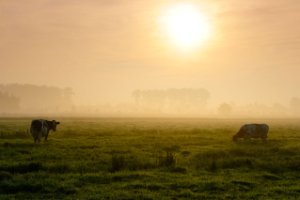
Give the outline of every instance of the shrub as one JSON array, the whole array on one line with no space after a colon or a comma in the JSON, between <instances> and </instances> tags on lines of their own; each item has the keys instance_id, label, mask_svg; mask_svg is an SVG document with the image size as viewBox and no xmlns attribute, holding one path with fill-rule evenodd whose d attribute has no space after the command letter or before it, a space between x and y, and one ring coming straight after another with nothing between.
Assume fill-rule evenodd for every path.
<instances>
[{"instance_id":1,"label":"shrub","mask_svg":"<svg viewBox=\"0 0 300 200\"><path fill-rule=\"evenodd\" d=\"M0 186L0 193L15 194L20 192L33 193L38 193L42 191L43 191L43 185L40 183L32 183L25 181L18 182L14 183L10 181L6 182L3 182Z\"/></svg>"},{"instance_id":2,"label":"shrub","mask_svg":"<svg viewBox=\"0 0 300 200\"><path fill-rule=\"evenodd\" d=\"M253 164L251 160L249 159L233 158L229 158L225 160L223 160L222 164L222 168L230 169L243 168L253 168Z\"/></svg>"},{"instance_id":3,"label":"shrub","mask_svg":"<svg viewBox=\"0 0 300 200\"><path fill-rule=\"evenodd\" d=\"M64 186L60 186L56 191L58 193L66 195L70 195L75 193L77 192L77 188L71 185L62 185Z\"/></svg>"},{"instance_id":4,"label":"shrub","mask_svg":"<svg viewBox=\"0 0 300 200\"><path fill-rule=\"evenodd\" d=\"M182 167L172 167L171 169L170 167L170 172L176 173L180 173L183 174L187 173L187 169Z\"/></svg>"},{"instance_id":5,"label":"shrub","mask_svg":"<svg viewBox=\"0 0 300 200\"><path fill-rule=\"evenodd\" d=\"M68 173L66 172L70 171L70 166L66 164L62 163L64 164L57 164L50 166L49 165L48 171L52 172L53 173Z\"/></svg>"},{"instance_id":6,"label":"shrub","mask_svg":"<svg viewBox=\"0 0 300 200\"><path fill-rule=\"evenodd\" d=\"M217 165L215 160L213 160L210 165L209 168L210 171L215 172L217 169Z\"/></svg>"},{"instance_id":7,"label":"shrub","mask_svg":"<svg viewBox=\"0 0 300 200\"><path fill-rule=\"evenodd\" d=\"M12 178L12 175L8 172L4 171L0 171L0 181L7 180Z\"/></svg>"},{"instance_id":8,"label":"shrub","mask_svg":"<svg viewBox=\"0 0 300 200\"><path fill-rule=\"evenodd\" d=\"M112 172L120 171L121 170L125 168L125 159L123 155L120 155L112 154L111 167L109 171Z\"/></svg>"},{"instance_id":9,"label":"shrub","mask_svg":"<svg viewBox=\"0 0 300 200\"><path fill-rule=\"evenodd\" d=\"M176 164L176 160L175 153L171 152L165 152L165 154L161 153L158 157L158 163L157 163L159 167L166 167L175 166Z\"/></svg>"},{"instance_id":10,"label":"shrub","mask_svg":"<svg viewBox=\"0 0 300 200\"><path fill-rule=\"evenodd\" d=\"M161 153L160 151L157 160L157 165L160 167L174 167L176 164L177 163L176 156L175 154L180 151L180 146L176 145L171 146L162 148L162 149Z\"/></svg>"},{"instance_id":11,"label":"shrub","mask_svg":"<svg viewBox=\"0 0 300 200\"><path fill-rule=\"evenodd\" d=\"M1 166L1 168L4 172L5 171L15 174L13 173L26 173L39 171L43 169L42 164L39 162L31 162L29 163L23 163L15 165L9 166Z\"/></svg>"},{"instance_id":12,"label":"shrub","mask_svg":"<svg viewBox=\"0 0 300 200\"><path fill-rule=\"evenodd\" d=\"M181 153L183 157L188 157L191 153L192 152L186 151L182 151Z\"/></svg>"}]
</instances>

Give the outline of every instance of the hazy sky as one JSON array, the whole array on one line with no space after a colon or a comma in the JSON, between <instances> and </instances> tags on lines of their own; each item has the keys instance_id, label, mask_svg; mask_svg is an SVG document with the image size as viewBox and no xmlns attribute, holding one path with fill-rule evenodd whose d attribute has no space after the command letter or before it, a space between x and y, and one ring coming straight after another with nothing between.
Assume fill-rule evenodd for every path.
<instances>
[{"instance_id":1,"label":"hazy sky","mask_svg":"<svg viewBox=\"0 0 300 200\"><path fill-rule=\"evenodd\" d=\"M257 102L270 103L276 102L285 103L293 96L300 96L300 0L275 0L269 1L253 0L249 1L231 0L166 1L158 0L7 0L0 0L0 83L20 83L43 84L64 87L72 87L76 93L76 102L81 103L101 103L109 101L117 102L130 97L130 93L136 89L196 88L205 88L210 91L213 101ZM206 17L212 28L212 36L197 49L185 52L173 45L161 26L160 18L171 5L182 3L193 5Z\"/></svg>"}]
</instances>

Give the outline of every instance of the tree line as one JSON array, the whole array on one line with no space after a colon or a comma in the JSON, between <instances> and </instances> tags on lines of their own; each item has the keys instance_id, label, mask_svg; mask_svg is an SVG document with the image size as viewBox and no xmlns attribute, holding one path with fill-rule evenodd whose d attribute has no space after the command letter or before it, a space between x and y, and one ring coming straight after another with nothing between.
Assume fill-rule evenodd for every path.
<instances>
[{"instance_id":1,"label":"tree line","mask_svg":"<svg viewBox=\"0 0 300 200\"><path fill-rule=\"evenodd\" d=\"M73 103L72 100L73 92L71 88L64 88L44 86L40 86L28 84L0 84L0 113L21 112L26 112L31 113L42 112L61 111L65 111L71 108Z\"/></svg>"}]
</instances>

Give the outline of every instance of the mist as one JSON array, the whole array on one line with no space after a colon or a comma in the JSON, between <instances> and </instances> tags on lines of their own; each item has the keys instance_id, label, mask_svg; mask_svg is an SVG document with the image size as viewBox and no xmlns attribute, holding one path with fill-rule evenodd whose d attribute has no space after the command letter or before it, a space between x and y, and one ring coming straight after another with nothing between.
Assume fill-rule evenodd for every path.
<instances>
[{"instance_id":1,"label":"mist","mask_svg":"<svg viewBox=\"0 0 300 200\"><path fill-rule=\"evenodd\" d=\"M0 87L0 115L5 117L14 116L12 117L25 116L50 116L73 117L187 117L222 118L245 118L249 117L254 118L285 118L300 117L300 98L296 97L286 98L287 104L274 103L272 104L265 104L260 102L244 103L231 101L226 102L214 99L214 95L204 88L177 88L146 90L135 90L128 94L128 100L122 99L118 101L93 104L78 104L72 99L76 98L76 92L71 88L63 88L47 86L42 86L26 84L2 84Z\"/></svg>"},{"instance_id":2,"label":"mist","mask_svg":"<svg viewBox=\"0 0 300 200\"><path fill-rule=\"evenodd\" d=\"M256 0L249 2L234 0L224 2L216 1L190 1L206 16L213 29L211 37L198 48L190 51L184 51L173 46L168 37L161 29L159 19L166 7L177 1L86 1L66 1L30 0L25 2L12 0L0 2L0 116L36 115L118 117L222 117L226 118L247 117L300 117L300 95L299 85L300 47L299 39L300 5L296 0L276 0L269 3Z\"/></svg>"}]
</instances>

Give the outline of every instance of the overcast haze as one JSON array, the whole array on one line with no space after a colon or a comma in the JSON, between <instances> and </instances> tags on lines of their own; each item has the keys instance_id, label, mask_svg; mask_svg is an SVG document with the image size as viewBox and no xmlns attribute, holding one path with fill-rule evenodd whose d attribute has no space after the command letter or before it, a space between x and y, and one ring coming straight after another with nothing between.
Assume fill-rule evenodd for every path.
<instances>
[{"instance_id":1,"label":"overcast haze","mask_svg":"<svg viewBox=\"0 0 300 200\"><path fill-rule=\"evenodd\" d=\"M224 102L234 102L238 104L245 104L257 102L267 104L279 103L287 105L292 97L300 95L299 87L300 83L300 4L299 0L278 0L268 1L254 0L250 1L224 0L182 1L196 6L202 14L206 16L212 28L212 33L209 39L196 49L189 52L184 52L172 45L161 26L159 20L167 8L181 1L136 0L87 0L83 1L75 0L0 0L0 83L13 83L56 86L64 88L69 87L73 88L74 94L74 102L78 104L103 104L109 102L115 103L130 101L132 92L137 89L146 90L165 90L171 88L205 88L210 94L210 104L218 104Z\"/></svg>"}]
</instances>

